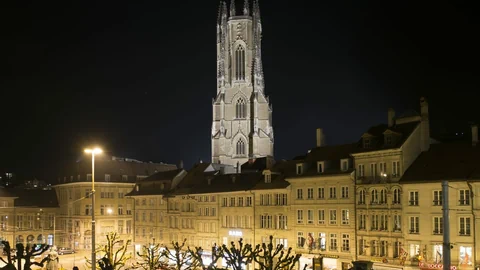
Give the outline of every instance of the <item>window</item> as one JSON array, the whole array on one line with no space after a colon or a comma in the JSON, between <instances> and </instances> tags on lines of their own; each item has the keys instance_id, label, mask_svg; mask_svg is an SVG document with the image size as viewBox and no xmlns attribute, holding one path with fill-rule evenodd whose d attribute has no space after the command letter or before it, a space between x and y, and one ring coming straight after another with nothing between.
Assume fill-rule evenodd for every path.
<instances>
[{"instance_id":1,"label":"window","mask_svg":"<svg viewBox=\"0 0 480 270\"><path fill-rule=\"evenodd\" d=\"M372 218L371 225L371 230L378 230L379 226L379 216L377 215L372 215L371 218Z\"/></svg>"},{"instance_id":2,"label":"window","mask_svg":"<svg viewBox=\"0 0 480 270\"><path fill-rule=\"evenodd\" d=\"M123 215L123 205L118 205L118 215Z\"/></svg>"},{"instance_id":3,"label":"window","mask_svg":"<svg viewBox=\"0 0 480 270\"><path fill-rule=\"evenodd\" d=\"M349 210L345 209L343 210L341 210L342 216L341 215L342 221L342 225L348 225L349 223Z\"/></svg>"},{"instance_id":4,"label":"window","mask_svg":"<svg viewBox=\"0 0 480 270\"><path fill-rule=\"evenodd\" d=\"M379 202L378 197L378 191L375 189L374 188L371 192L371 204L377 204Z\"/></svg>"},{"instance_id":5,"label":"window","mask_svg":"<svg viewBox=\"0 0 480 270\"><path fill-rule=\"evenodd\" d=\"M419 202L418 191L411 191L409 194L409 205L412 206L418 206L419 204Z\"/></svg>"},{"instance_id":6,"label":"window","mask_svg":"<svg viewBox=\"0 0 480 270\"><path fill-rule=\"evenodd\" d=\"M346 252L349 251L349 242L350 244L349 238L349 234L342 234L342 251Z\"/></svg>"},{"instance_id":7,"label":"window","mask_svg":"<svg viewBox=\"0 0 480 270\"><path fill-rule=\"evenodd\" d=\"M329 213L330 214L329 219L329 224L332 225L336 225L337 223L337 211L335 210L330 210Z\"/></svg>"},{"instance_id":8,"label":"window","mask_svg":"<svg viewBox=\"0 0 480 270\"><path fill-rule=\"evenodd\" d=\"M240 156L242 156L246 154L245 143L243 139L242 138L238 140L236 144L236 154Z\"/></svg>"},{"instance_id":9,"label":"window","mask_svg":"<svg viewBox=\"0 0 480 270\"><path fill-rule=\"evenodd\" d=\"M308 188L307 191L307 199L313 199L313 188Z\"/></svg>"},{"instance_id":10,"label":"window","mask_svg":"<svg viewBox=\"0 0 480 270\"><path fill-rule=\"evenodd\" d=\"M301 248L303 247L305 243L305 239L303 233L304 232L297 232L297 247Z\"/></svg>"},{"instance_id":11,"label":"window","mask_svg":"<svg viewBox=\"0 0 480 270\"><path fill-rule=\"evenodd\" d=\"M243 46L241 45L239 45L236 50L235 53L235 76L236 80L245 80L245 50Z\"/></svg>"},{"instance_id":12,"label":"window","mask_svg":"<svg viewBox=\"0 0 480 270\"><path fill-rule=\"evenodd\" d=\"M85 215L91 215L92 207L92 205L88 204L89 205L85 205Z\"/></svg>"},{"instance_id":13,"label":"window","mask_svg":"<svg viewBox=\"0 0 480 270\"><path fill-rule=\"evenodd\" d=\"M270 215L261 215L261 225L260 223L261 228L268 228L268 229L272 228L272 216Z\"/></svg>"},{"instance_id":14,"label":"window","mask_svg":"<svg viewBox=\"0 0 480 270\"><path fill-rule=\"evenodd\" d=\"M276 246L280 245L284 245L283 246L284 249L288 249L288 240L285 238L276 238L275 240L275 244Z\"/></svg>"},{"instance_id":15,"label":"window","mask_svg":"<svg viewBox=\"0 0 480 270\"><path fill-rule=\"evenodd\" d=\"M387 202L387 191L384 189L383 188L380 192L380 202L378 203L382 204L386 204Z\"/></svg>"},{"instance_id":16,"label":"window","mask_svg":"<svg viewBox=\"0 0 480 270\"><path fill-rule=\"evenodd\" d=\"M317 172L319 173L323 173L324 171L324 163L323 161L321 162L317 162Z\"/></svg>"},{"instance_id":17,"label":"window","mask_svg":"<svg viewBox=\"0 0 480 270\"><path fill-rule=\"evenodd\" d=\"M358 167L358 177L364 177L365 175L365 166L363 164L359 164Z\"/></svg>"},{"instance_id":18,"label":"window","mask_svg":"<svg viewBox=\"0 0 480 270\"><path fill-rule=\"evenodd\" d=\"M123 230L124 222L123 220L118 220L118 224L117 226L118 230L117 228L119 234L123 234Z\"/></svg>"},{"instance_id":19,"label":"window","mask_svg":"<svg viewBox=\"0 0 480 270\"><path fill-rule=\"evenodd\" d=\"M303 199L303 189L297 189L297 199Z\"/></svg>"},{"instance_id":20,"label":"window","mask_svg":"<svg viewBox=\"0 0 480 270\"><path fill-rule=\"evenodd\" d=\"M400 162L398 161L394 161L392 164L392 173L393 177L399 177L400 175Z\"/></svg>"},{"instance_id":21,"label":"window","mask_svg":"<svg viewBox=\"0 0 480 270\"><path fill-rule=\"evenodd\" d=\"M385 136L386 142L385 144L388 146L390 146L392 142L392 136L391 135L387 135Z\"/></svg>"},{"instance_id":22,"label":"window","mask_svg":"<svg viewBox=\"0 0 480 270\"><path fill-rule=\"evenodd\" d=\"M394 219L393 230L394 231L400 232L401 230L401 215L397 215L399 214L393 216Z\"/></svg>"},{"instance_id":23,"label":"window","mask_svg":"<svg viewBox=\"0 0 480 270\"><path fill-rule=\"evenodd\" d=\"M418 234L419 232L419 217L410 217L410 225L409 223L410 229L410 234Z\"/></svg>"},{"instance_id":24,"label":"window","mask_svg":"<svg viewBox=\"0 0 480 270\"><path fill-rule=\"evenodd\" d=\"M330 234L330 251L336 251L338 247L337 246L337 235L335 234Z\"/></svg>"},{"instance_id":25,"label":"window","mask_svg":"<svg viewBox=\"0 0 480 270\"><path fill-rule=\"evenodd\" d=\"M349 191L348 187L341 187L341 198L348 198L349 196L349 192L347 191Z\"/></svg>"},{"instance_id":26,"label":"window","mask_svg":"<svg viewBox=\"0 0 480 270\"><path fill-rule=\"evenodd\" d=\"M105 174L105 182L110 182L111 180L110 174Z\"/></svg>"},{"instance_id":27,"label":"window","mask_svg":"<svg viewBox=\"0 0 480 270\"><path fill-rule=\"evenodd\" d=\"M365 204L366 198L366 191L364 190L360 190L359 195L359 197L358 204L363 205Z\"/></svg>"},{"instance_id":28,"label":"window","mask_svg":"<svg viewBox=\"0 0 480 270\"><path fill-rule=\"evenodd\" d=\"M388 215L386 215L382 214L381 216L380 214L380 230L383 231L387 231L388 229Z\"/></svg>"},{"instance_id":29,"label":"window","mask_svg":"<svg viewBox=\"0 0 480 270\"><path fill-rule=\"evenodd\" d=\"M387 241L381 240L383 241L379 241L380 246L379 249L379 256L384 257L386 256L387 250Z\"/></svg>"},{"instance_id":30,"label":"window","mask_svg":"<svg viewBox=\"0 0 480 270\"><path fill-rule=\"evenodd\" d=\"M470 246L460 246L459 250L459 254L460 264L463 265L467 265L471 267L472 265L472 247Z\"/></svg>"},{"instance_id":31,"label":"window","mask_svg":"<svg viewBox=\"0 0 480 270\"><path fill-rule=\"evenodd\" d=\"M336 199L337 195L336 197L336 187L330 187L329 191L330 189L329 198L332 199Z\"/></svg>"},{"instance_id":32,"label":"window","mask_svg":"<svg viewBox=\"0 0 480 270\"><path fill-rule=\"evenodd\" d=\"M243 197L239 197L238 200L238 205L239 207L243 207L244 205L244 198Z\"/></svg>"},{"instance_id":33,"label":"window","mask_svg":"<svg viewBox=\"0 0 480 270\"><path fill-rule=\"evenodd\" d=\"M318 189L318 198L320 199L324 199L325 197L325 191L323 187L319 188Z\"/></svg>"},{"instance_id":34,"label":"window","mask_svg":"<svg viewBox=\"0 0 480 270\"><path fill-rule=\"evenodd\" d=\"M231 207L235 207L235 197L231 197L230 199L230 203L229 206Z\"/></svg>"},{"instance_id":35,"label":"window","mask_svg":"<svg viewBox=\"0 0 480 270\"><path fill-rule=\"evenodd\" d=\"M370 173L372 177L374 177L378 175L377 172L377 165L376 163L372 163L371 165L370 163Z\"/></svg>"},{"instance_id":36,"label":"window","mask_svg":"<svg viewBox=\"0 0 480 270\"><path fill-rule=\"evenodd\" d=\"M326 249L326 233L319 233L319 249L323 251L327 250Z\"/></svg>"},{"instance_id":37,"label":"window","mask_svg":"<svg viewBox=\"0 0 480 270\"><path fill-rule=\"evenodd\" d=\"M371 144L371 142L369 138L364 138L363 140L363 144L364 148L370 148Z\"/></svg>"},{"instance_id":38,"label":"window","mask_svg":"<svg viewBox=\"0 0 480 270\"><path fill-rule=\"evenodd\" d=\"M321 209L323 210L318 210L318 224L325 224L325 210Z\"/></svg>"},{"instance_id":39,"label":"window","mask_svg":"<svg viewBox=\"0 0 480 270\"><path fill-rule=\"evenodd\" d=\"M249 207L247 206L252 206L252 198L253 197L250 196L246 197L246 206Z\"/></svg>"},{"instance_id":40,"label":"window","mask_svg":"<svg viewBox=\"0 0 480 270\"><path fill-rule=\"evenodd\" d=\"M364 214L360 214L359 217L359 228L357 229L362 230L366 230L366 215Z\"/></svg>"},{"instance_id":41,"label":"window","mask_svg":"<svg viewBox=\"0 0 480 270\"><path fill-rule=\"evenodd\" d=\"M307 220L308 224L313 224L314 222L314 217L313 210L307 210Z\"/></svg>"},{"instance_id":42,"label":"window","mask_svg":"<svg viewBox=\"0 0 480 270\"><path fill-rule=\"evenodd\" d=\"M303 164L297 164L296 167L296 171L297 175L299 175L303 174Z\"/></svg>"},{"instance_id":43,"label":"window","mask_svg":"<svg viewBox=\"0 0 480 270\"><path fill-rule=\"evenodd\" d=\"M400 189L396 188L393 191L393 199L392 203L395 204L399 204L401 203L400 194Z\"/></svg>"},{"instance_id":44,"label":"window","mask_svg":"<svg viewBox=\"0 0 480 270\"><path fill-rule=\"evenodd\" d=\"M459 229L460 227L459 235L464 236L469 236L471 232L471 229L470 224L471 218L469 217L460 217L459 222L460 220Z\"/></svg>"},{"instance_id":45,"label":"window","mask_svg":"<svg viewBox=\"0 0 480 270\"><path fill-rule=\"evenodd\" d=\"M271 173L266 173L265 176L265 183L271 183Z\"/></svg>"},{"instance_id":46,"label":"window","mask_svg":"<svg viewBox=\"0 0 480 270\"><path fill-rule=\"evenodd\" d=\"M128 175L122 175L122 181L127 182L128 180Z\"/></svg>"},{"instance_id":47,"label":"window","mask_svg":"<svg viewBox=\"0 0 480 270\"><path fill-rule=\"evenodd\" d=\"M371 256L377 256L378 252L378 241L374 240L372 240L371 243Z\"/></svg>"},{"instance_id":48,"label":"window","mask_svg":"<svg viewBox=\"0 0 480 270\"><path fill-rule=\"evenodd\" d=\"M287 205L287 194L275 194L275 199L276 205Z\"/></svg>"},{"instance_id":49,"label":"window","mask_svg":"<svg viewBox=\"0 0 480 270\"><path fill-rule=\"evenodd\" d=\"M459 204L462 205L470 205L470 191L468 190L459 190Z\"/></svg>"},{"instance_id":50,"label":"window","mask_svg":"<svg viewBox=\"0 0 480 270\"><path fill-rule=\"evenodd\" d=\"M236 106L236 118L239 119L243 119L247 117L247 106L244 98L242 97L238 99L235 106Z\"/></svg>"},{"instance_id":51,"label":"window","mask_svg":"<svg viewBox=\"0 0 480 270\"><path fill-rule=\"evenodd\" d=\"M343 171L347 171L349 166L348 165L348 159L343 159L345 160L341 160L341 170Z\"/></svg>"},{"instance_id":52,"label":"window","mask_svg":"<svg viewBox=\"0 0 480 270\"><path fill-rule=\"evenodd\" d=\"M362 239L360 239L359 242L359 247L358 254L361 255L366 255L366 240Z\"/></svg>"},{"instance_id":53,"label":"window","mask_svg":"<svg viewBox=\"0 0 480 270\"><path fill-rule=\"evenodd\" d=\"M287 229L287 216L283 215L279 215L277 218L278 223L277 226L278 229L285 229L283 230Z\"/></svg>"},{"instance_id":54,"label":"window","mask_svg":"<svg viewBox=\"0 0 480 270\"><path fill-rule=\"evenodd\" d=\"M441 217L434 217L433 220L433 233L434 235L439 234L443 234L443 218Z\"/></svg>"},{"instance_id":55,"label":"window","mask_svg":"<svg viewBox=\"0 0 480 270\"><path fill-rule=\"evenodd\" d=\"M303 210L297 210L297 222L298 224L302 224L303 222Z\"/></svg>"},{"instance_id":56,"label":"window","mask_svg":"<svg viewBox=\"0 0 480 270\"><path fill-rule=\"evenodd\" d=\"M400 256L401 246L402 246L401 242L396 241L396 242L393 243L393 257L395 258L399 258Z\"/></svg>"},{"instance_id":57,"label":"window","mask_svg":"<svg viewBox=\"0 0 480 270\"><path fill-rule=\"evenodd\" d=\"M441 206L443 202L442 199L442 192L441 190L437 190L433 192L433 205L436 206Z\"/></svg>"},{"instance_id":58,"label":"window","mask_svg":"<svg viewBox=\"0 0 480 270\"><path fill-rule=\"evenodd\" d=\"M380 162L379 165L380 175L385 177L387 174L387 170L386 163L384 162Z\"/></svg>"}]
</instances>

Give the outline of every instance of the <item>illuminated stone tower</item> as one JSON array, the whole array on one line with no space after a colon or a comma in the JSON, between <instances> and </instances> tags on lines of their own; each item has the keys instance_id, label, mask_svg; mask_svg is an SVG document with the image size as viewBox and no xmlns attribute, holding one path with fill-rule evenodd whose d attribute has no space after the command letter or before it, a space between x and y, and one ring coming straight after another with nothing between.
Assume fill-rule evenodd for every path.
<instances>
[{"instance_id":1,"label":"illuminated stone tower","mask_svg":"<svg viewBox=\"0 0 480 270\"><path fill-rule=\"evenodd\" d=\"M261 38L262 28L258 0L254 0L251 11L248 0L245 0L241 14L236 11L234 0L230 0L230 10L228 11L226 2L221 1L219 11L217 25L217 94L213 101L212 144L212 162L233 165L242 164L250 159L262 157L273 157L274 135L272 125L272 108L264 91L264 82L261 55Z\"/></svg>"}]
</instances>

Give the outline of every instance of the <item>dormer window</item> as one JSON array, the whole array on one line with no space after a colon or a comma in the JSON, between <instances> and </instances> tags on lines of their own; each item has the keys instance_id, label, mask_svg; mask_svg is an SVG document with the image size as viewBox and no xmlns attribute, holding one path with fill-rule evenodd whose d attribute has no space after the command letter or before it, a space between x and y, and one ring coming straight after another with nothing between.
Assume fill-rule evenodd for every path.
<instances>
[{"instance_id":1,"label":"dormer window","mask_svg":"<svg viewBox=\"0 0 480 270\"><path fill-rule=\"evenodd\" d=\"M139 189L139 185L136 185L136 190L138 193Z\"/></svg>"},{"instance_id":2,"label":"dormer window","mask_svg":"<svg viewBox=\"0 0 480 270\"><path fill-rule=\"evenodd\" d=\"M325 163L322 161L318 162L317 163L317 172L319 173L323 173L325 169L325 165L324 167Z\"/></svg>"},{"instance_id":3,"label":"dormer window","mask_svg":"<svg viewBox=\"0 0 480 270\"><path fill-rule=\"evenodd\" d=\"M347 159L342 159L341 161L340 159L341 170L343 171L347 171L349 168L349 160Z\"/></svg>"},{"instance_id":4,"label":"dormer window","mask_svg":"<svg viewBox=\"0 0 480 270\"><path fill-rule=\"evenodd\" d=\"M213 179L209 178L207 180L207 184L210 185L211 185L211 180Z\"/></svg>"},{"instance_id":5,"label":"dormer window","mask_svg":"<svg viewBox=\"0 0 480 270\"><path fill-rule=\"evenodd\" d=\"M371 139L369 138L364 138L363 140L364 148L370 148L371 144Z\"/></svg>"},{"instance_id":6,"label":"dormer window","mask_svg":"<svg viewBox=\"0 0 480 270\"><path fill-rule=\"evenodd\" d=\"M385 145L388 146L392 145L392 135L386 135L385 140Z\"/></svg>"},{"instance_id":7,"label":"dormer window","mask_svg":"<svg viewBox=\"0 0 480 270\"><path fill-rule=\"evenodd\" d=\"M160 188L162 190L166 189L165 188L165 183L161 183Z\"/></svg>"},{"instance_id":8,"label":"dormer window","mask_svg":"<svg viewBox=\"0 0 480 270\"><path fill-rule=\"evenodd\" d=\"M264 173L264 177L265 183L271 183L271 171L267 170L265 170Z\"/></svg>"},{"instance_id":9,"label":"dormer window","mask_svg":"<svg viewBox=\"0 0 480 270\"><path fill-rule=\"evenodd\" d=\"M297 164L296 167L296 171L297 175L299 175L303 174L303 164Z\"/></svg>"}]
</instances>

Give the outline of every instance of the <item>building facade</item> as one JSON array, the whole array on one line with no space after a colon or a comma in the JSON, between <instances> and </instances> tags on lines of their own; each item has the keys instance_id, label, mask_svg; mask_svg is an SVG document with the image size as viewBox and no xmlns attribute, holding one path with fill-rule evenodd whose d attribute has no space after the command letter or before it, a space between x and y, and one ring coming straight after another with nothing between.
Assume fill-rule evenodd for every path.
<instances>
[{"instance_id":1,"label":"building facade","mask_svg":"<svg viewBox=\"0 0 480 270\"><path fill-rule=\"evenodd\" d=\"M56 233L55 222L55 218L58 213L58 205L57 198L53 190L49 190L35 189L29 190L18 188L2 189L0 191L0 238L13 244L21 243L25 245L30 244L46 244L53 245Z\"/></svg>"},{"instance_id":2,"label":"building facade","mask_svg":"<svg viewBox=\"0 0 480 270\"><path fill-rule=\"evenodd\" d=\"M211 135L212 153L212 163L218 163L238 166L253 158L273 156L273 141L272 108L266 95L265 96L261 52L261 38L262 28L259 5L257 0L254 1L251 13L248 1L244 3L243 12L236 12L235 1L231 0L229 11L226 2L221 1L217 26L217 94L213 101L213 118Z\"/></svg>"},{"instance_id":3,"label":"building facade","mask_svg":"<svg viewBox=\"0 0 480 270\"><path fill-rule=\"evenodd\" d=\"M406 260L404 250L406 250L404 235L406 221L403 209L404 203L403 197L404 191L399 181L406 170L422 152L429 150L430 142L424 138L429 138L428 104L425 99L421 97L420 102L421 114L411 111L399 117L395 117L395 112L390 108L388 112L388 125L380 125L372 127L364 134L359 142L358 149L352 153L356 171L356 209L357 231L357 251L359 260L369 260L375 262L375 269L403 268Z\"/></svg>"},{"instance_id":4,"label":"building facade","mask_svg":"<svg viewBox=\"0 0 480 270\"><path fill-rule=\"evenodd\" d=\"M56 220L58 229L62 233L58 233L56 244L63 247L69 247L75 249L90 249L92 240L91 213L95 210L96 226L96 243L100 244L106 241L105 234L112 231L117 231L120 237L130 239L134 229L133 220L134 201L125 195L132 191L136 181L147 177L157 172L176 169L175 165L160 163L141 162L137 160L113 157L97 156L95 162L95 209L92 209L92 186L91 161L87 159L78 162L69 168L65 168L63 176L59 178L59 184L54 186L59 203L59 212Z\"/></svg>"}]
</instances>

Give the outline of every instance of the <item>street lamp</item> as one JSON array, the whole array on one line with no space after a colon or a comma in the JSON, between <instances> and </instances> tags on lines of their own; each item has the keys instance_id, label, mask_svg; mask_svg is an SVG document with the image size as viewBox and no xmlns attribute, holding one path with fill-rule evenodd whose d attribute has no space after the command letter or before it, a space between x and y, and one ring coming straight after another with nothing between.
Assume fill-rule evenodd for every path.
<instances>
[{"instance_id":1,"label":"street lamp","mask_svg":"<svg viewBox=\"0 0 480 270\"><path fill-rule=\"evenodd\" d=\"M107 214L111 215L113 212L114 211L110 208L107 209Z\"/></svg>"},{"instance_id":2,"label":"street lamp","mask_svg":"<svg viewBox=\"0 0 480 270\"><path fill-rule=\"evenodd\" d=\"M92 227L91 231L92 235L92 265L92 270L96 270L96 263L95 242L95 197L94 176L94 172L95 154L100 154L102 153L102 149L98 148L93 148L95 149L85 149L84 152L88 154L91 154L92 158L92 192L91 190L92 196L92 209L91 213L92 223Z\"/></svg>"}]
</instances>

